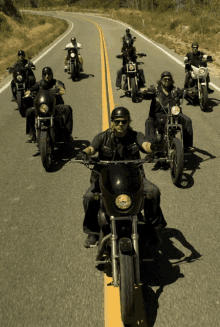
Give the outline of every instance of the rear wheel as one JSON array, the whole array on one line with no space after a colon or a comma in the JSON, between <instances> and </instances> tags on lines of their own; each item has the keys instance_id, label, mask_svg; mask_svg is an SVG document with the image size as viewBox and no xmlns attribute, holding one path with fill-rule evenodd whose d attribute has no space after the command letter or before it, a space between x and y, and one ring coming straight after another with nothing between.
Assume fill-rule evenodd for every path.
<instances>
[{"instance_id":1,"label":"rear wheel","mask_svg":"<svg viewBox=\"0 0 220 327\"><path fill-rule=\"evenodd\" d=\"M49 131L41 131L40 133L39 148L40 150L43 167L44 167L46 171L50 171L52 167L52 144L50 136L48 132Z\"/></svg>"},{"instance_id":2,"label":"rear wheel","mask_svg":"<svg viewBox=\"0 0 220 327\"><path fill-rule=\"evenodd\" d=\"M132 102L136 102L137 98L137 86L135 82L135 78L131 78L130 80L131 86L131 94Z\"/></svg>"},{"instance_id":3,"label":"rear wheel","mask_svg":"<svg viewBox=\"0 0 220 327\"><path fill-rule=\"evenodd\" d=\"M202 111L205 111L207 105L208 99L208 94L206 85L201 85L201 98L199 99L200 107Z\"/></svg>"},{"instance_id":4,"label":"rear wheel","mask_svg":"<svg viewBox=\"0 0 220 327\"><path fill-rule=\"evenodd\" d=\"M22 98L23 94L23 92L19 91L17 93L17 100L19 113L20 113L22 117L25 117L25 110L24 103Z\"/></svg>"},{"instance_id":5,"label":"rear wheel","mask_svg":"<svg viewBox=\"0 0 220 327\"><path fill-rule=\"evenodd\" d=\"M121 314L121 318L123 323L126 324L130 324L133 322L134 310L134 275L133 260L133 256L130 254L123 254L120 250L119 260L120 258L120 296Z\"/></svg>"},{"instance_id":6,"label":"rear wheel","mask_svg":"<svg viewBox=\"0 0 220 327\"><path fill-rule=\"evenodd\" d=\"M170 162L171 170L171 175L172 181L174 185L179 185L181 184L183 171L184 165L184 161L183 148L181 140L177 138L174 138L171 146L171 150L173 150L171 156L171 164Z\"/></svg>"}]
</instances>

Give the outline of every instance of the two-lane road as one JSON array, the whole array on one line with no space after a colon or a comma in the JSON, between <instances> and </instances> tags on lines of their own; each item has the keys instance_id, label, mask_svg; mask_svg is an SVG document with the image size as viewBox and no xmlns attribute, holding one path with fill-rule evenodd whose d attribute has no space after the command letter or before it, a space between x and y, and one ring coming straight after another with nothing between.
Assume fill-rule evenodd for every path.
<instances>
[{"instance_id":1,"label":"two-lane road","mask_svg":"<svg viewBox=\"0 0 220 327\"><path fill-rule=\"evenodd\" d=\"M36 78L40 81L42 68L46 66L52 67L55 78L64 82L67 90L63 100L73 108L74 125L73 134L74 142L58 151L53 173L45 173L35 144L26 144L25 119L21 118L15 104L10 102L11 92L9 87L0 93L0 149L1 153L0 168L1 173L0 222L0 289L1 295L0 326L45 327L53 326L106 327L120 326L117 290L111 290L112 286L107 286L103 274L95 269L94 264L96 250L83 248L83 243L86 236L82 231L83 212L82 197L89 185L90 171L81 165L75 165L68 161L75 156L79 149L86 147L95 135L107 127L107 116L103 91L103 78L107 78L108 90L111 100L107 110L112 110L114 104L125 106L131 111L133 129L144 132L144 123L149 113L150 101L146 100L136 104L115 88L115 76L122 63L115 56L120 53L121 44L120 37L124 32L125 26L111 20L91 15L57 12L52 15L70 20L74 25L72 31L50 51L37 62ZM197 150L191 157L184 172L184 183L182 189L172 185L169 171L155 170L153 164L144 165L147 178L161 189L161 206L169 226L162 235L161 258L160 263L143 267L142 275L143 287L136 294L137 302L136 323L132 326L179 327L215 327L219 325L220 313L220 266L218 255L220 237L219 164L220 152L219 129L220 113L218 103L220 99L220 94L217 90L210 96L213 107L209 112L201 112L200 108L188 106L184 101L183 112L192 118L194 131L194 144ZM133 32L137 36L136 47L138 52L147 53L147 57L142 59L147 85L155 84L163 70L172 71L176 86L183 87L184 71L182 67L163 52ZM63 70L65 53L62 49L70 40L73 35L83 47L81 51L84 62L84 72L80 81L74 83ZM105 41L109 67L104 76L102 61ZM100 41L100 31L96 25L100 26L104 39ZM220 81L212 79L214 83L220 88ZM0 84L0 88L11 79L9 78ZM193 252L195 256L202 255L197 261L192 256ZM113 92L111 96L111 84Z\"/></svg>"}]
</instances>

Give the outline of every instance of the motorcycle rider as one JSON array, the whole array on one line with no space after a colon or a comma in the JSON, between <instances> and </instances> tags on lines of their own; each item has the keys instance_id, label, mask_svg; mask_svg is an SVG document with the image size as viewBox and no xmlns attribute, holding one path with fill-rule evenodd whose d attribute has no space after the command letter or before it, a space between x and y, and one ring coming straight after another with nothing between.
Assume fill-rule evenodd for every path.
<instances>
[{"instance_id":1,"label":"motorcycle rider","mask_svg":"<svg viewBox=\"0 0 220 327\"><path fill-rule=\"evenodd\" d=\"M79 152L75 160L87 160L98 151L100 161L101 160L115 160L136 159L140 158L139 150L142 149L146 152L150 152L156 147L147 141L143 133L134 131L130 126L130 112L125 107L116 107L111 114L111 128L95 136L90 145L90 146ZM83 246L88 247L95 244L98 239L99 229L97 218L97 216L100 206L99 201L95 200L94 197L94 192L100 192L98 173L92 172L90 181L91 185L83 197L83 203L85 214L83 225L83 229L84 233L89 234ZM158 242L158 236L154 229L159 229L164 227L167 225L160 207L160 192L158 188L145 178L143 168L142 166L144 190L145 197L144 206L145 219L148 224L151 231L151 240ZM98 166L97 171L101 170L100 166Z\"/></svg>"},{"instance_id":2,"label":"motorcycle rider","mask_svg":"<svg viewBox=\"0 0 220 327\"><path fill-rule=\"evenodd\" d=\"M76 38L74 37L72 37L71 40L71 42L66 45L63 49L66 50L70 48L74 48L78 50L78 57L80 65L80 69L83 73L83 61L82 57L79 52L79 49L82 49L82 45L81 44L76 42ZM67 68L68 60L70 59L68 55L68 53L66 57L65 55L65 63L64 72L67 72Z\"/></svg>"},{"instance_id":3,"label":"motorcycle rider","mask_svg":"<svg viewBox=\"0 0 220 327\"><path fill-rule=\"evenodd\" d=\"M187 53L185 57L189 59L188 60L189 64L186 64L185 67L185 73L186 73L185 77L184 88L188 88L189 80L191 76L191 73L192 69L191 64L197 67L196 62L201 61L204 54L204 53L198 50L199 46L197 42L193 42L191 48L192 46L192 52ZM210 78L209 73L207 76L207 87L208 93L212 93L215 91L209 88ZM205 61L202 66L207 67L207 63Z\"/></svg>"},{"instance_id":4,"label":"motorcycle rider","mask_svg":"<svg viewBox=\"0 0 220 327\"><path fill-rule=\"evenodd\" d=\"M175 99L176 103L180 106L180 101L179 99L183 97L183 90L179 89L174 86L174 81L171 73L165 70L161 75L161 79L157 82L158 84L157 88L154 90L155 94L152 100L150 108L149 115L145 123L145 134L147 141L151 143L155 141L156 133L156 127L157 119L162 120L166 123L167 112L165 108L167 107L169 103ZM194 151L193 142L193 135L192 120L187 116L180 112L179 117L179 122L182 124L183 128L184 152L190 152Z\"/></svg>"},{"instance_id":5,"label":"motorcycle rider","mask_svg":"<svg viewBox=\"0 0 220 327\"><path fill-rule=\"evenodd\" d=\"M121 49L121 55L123 55L123 59L122 68L120 68L117 72L116 83L116 87L120 89L121 87L121 83L122 75L126 73L126 65L128 60L127 57L129 56L134 63L136 63L137 54L136 49L137 48L133 46L133 40L131 39L127 39L123 44L122 48ZM143 69L137 69L139 76L140 87L144 87L145 85L145 78Z\"/></svg>"},{"instance_id":6,"label":"motorcycle rider","mask_svg":"<svg viewBox=\"0 0 220 327\"><path fill-rule=\"evenodd\" d=\"M36 82L35 76L32 70L36 70L36 66L30 61L26 59L25 58L25 53L23 50L19 50L17 55L18 57L18 61L12 65L12 69L9 69L13 71L14 68L29 66L32 68L30 69L28 69L28 80L26 85L28 89L31 85L32 87ZM14 79L12 79L11 84L12 96L12 100L10 101L16 101L16 85Z\"/></svg>"},{"instance_id":7,"label":"motorcycle rider","mask_svg":"<svg viewBox=\"0 0 220 327\"><path fill-rule=\"evenodd\" d=\"M137 38L135 36L134 38L130 32L130 30L128 27L125 32L127 33L121 37L123 38L121 38L124 43L127 39L132 39L132 40Z\"/></svg>"},{"instance_id":8,"label":"motorcycle rider","mask_svg":"<svg viewBox=\"0 0 220 327\"><path fill-rule=\"evenodd\" d=\"M71 135L73 126L72 109L69 105L64 105L64 101L61 94L65 94L65 87L64 83L60 81L53 78L53 70L49 67L44 67L42 70L42 79L33 86L26 93L28 96L32 91L35 95L41 90L50 90L54 94L56 98L56 102L55 109L56 107L55 117L58 113L62 113L64 120L64 124L65 128L64 130L65 140L68 141ZM26 110L26 132L29 136L26 143L36 142L35 121L35 108L33 107ZM60 90L58 95L55 95L57 89L58 87Z\"/></svg>"}]
</instances>

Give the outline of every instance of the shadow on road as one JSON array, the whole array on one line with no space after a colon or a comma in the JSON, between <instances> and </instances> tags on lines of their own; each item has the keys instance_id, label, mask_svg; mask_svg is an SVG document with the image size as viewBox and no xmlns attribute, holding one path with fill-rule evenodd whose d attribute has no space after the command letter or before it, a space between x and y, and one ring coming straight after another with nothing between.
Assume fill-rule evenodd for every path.
<instances>
[{"instance_id":1,"label":"shadow on road","mask_svg":"<svg viewBox=\"0 0 220 327\"><path fill-rule=\"evenodd\" d=\"M73 82L79 82L84 79L88 79L90 77L94 77L96 76L92 74L80 73L80 75L79 79L77 79ZM71 79L71 76L68 78Z\"/></svg>"},{"instance_id":2,"label":"shadow on road","mask_svg":"<svg viewBox=\"0 0 220 327\"><path fill-rule=\"evenodd\" d=\"M75 158L79 151L83 150L84 149L90 145L90 142L86 140L75 140L71 139L68 143L63 143L59 148L55 150L54 154L53 163L52 169L50 173L53 173L59 171L66 164L72 159ZM38 153L33 156L40 155L39 151Z\"/></svg>"},{"instance_id":3,"label":"shadow on road","mask_svg":"<svg viewBox=\"0 0 220 327\"><path fill-rule=\"evenodd\" d=\"M141 326L153 327L156 321L157 313L159 306L158 300L163 291L166 286L175 282L180 278L186 277L181 273L179 265L185 263L191 263L201 258L201 254L196 251L194 247L190 244L179 230L170 228L166 228L160 232L160 236L163 242L160 247L160 254L154 261L142 264L141 269L141 278L143 285L136 290L136 302L135 306L137 307L135 318L136 323L133 323L132 327ZM175 247L172 238L176 239L183 246L192 252L188 257L181 251ZM159 286L155 293L150 286Z\"/></svg>"}]
</instances>

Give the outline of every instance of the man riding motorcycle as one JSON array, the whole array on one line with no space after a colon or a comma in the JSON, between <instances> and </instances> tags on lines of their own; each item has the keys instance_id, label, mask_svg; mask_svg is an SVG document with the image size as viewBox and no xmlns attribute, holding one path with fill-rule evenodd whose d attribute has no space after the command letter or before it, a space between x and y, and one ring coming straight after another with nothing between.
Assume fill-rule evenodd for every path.
<instances>
[{"instance_id":1,"label":"man riding motorcycle","mask_svg":"<svg viewBox=\"0 0 220 327\"><path fill-rule=\"evenodd\" d=\"M32 93L36 95L40 90L51 90L53 94L53 88L57 87L61 90L57 96L56 94L56 104L55 106L56 110L56 114L62 113L64 120L64 127L65 127L64 131L65 139L68 141L71 135L73 126L72 109L69 105L64 105L64 101L61 95L65 93L65 87L64 83L60 81L53 78L53 70L49 67L44 67L42 70L42 80L38 82L27 91L25 95ZM29 108L26 112L26 133L29 134L28 140L25 142L28 143L36 142L35 119L35 108Z\"/></svg>"},{"instance_id":2,"label":"man riding motorcycle","mask_svg":"<svg viewBox=\"0 0 220 327\"><path fill-rule=\"evenodd\" d=\"M23 50L19 50L17 55L19 59L17 62L12 65L12 70L15 68L24 67L28 65L28 66L32 68L28 70L28 77L27 86L28 88L34 85L36 82L35 76L32 70L32 69L35 70L36 68L34 64L30 61L26 59L25 58L25 53ZM16 101L16 86L14 80L14 78L11 82L12 97L12 101Z\"/></svg>"},{"instance_id":3,"label":"man riding motorcycle","mask_svg":"<svg viewBox=\"0 0 220 327\"><path fill-rule=\"evenodd\" d=\"M150 108L149 115L145 123L145 134L147 141L151 143L155 141L156 133L156 125L157 119L162 120L166 123L167 112L164 108L174 99L180 104L179 99L183 97L183 91L180 89L175 87L173 78L171 73L165 70L161 75L161 79L157 82L158 84L157 88L154 90L155 94L152 100ZM180 112L179 116L179 120L183 127L183 137L185 152L189 152L194 151L193 144L193 135L192 120L187 116Z\"/></svg>"},{"instance_id":4,"label":"man riding motorcycle","mask_svg":"<svg viewBox=\"0 0 220 327\"><path fill-rule=\"evenodd\" d=\"M87 160L98 151L100 161L101 160L116 160L139 159L140 155L139 150L142 149L146 152L151 152L154 147L155 146L146 141L144 133L133 131L130 125L130 114L127 108L121 107L117 107L112 111L111 118L111 128L95 136L90 145L76 156L76 160ZM83 225L83 229L84 233L89 234L85 242L84 246L88 248L96 243L100 229L98 225L97 216L100 206L100 202L94 199L94 192L100 192L99 185L99 178L96 172L92 172L91 179L90 178L91 185L83 197L83 203L85 214ZM147 221L151 235L150 236L152 243L158 243L158 236L154 229L159 229L164 227L167 225L160 207L160 193L159 189L145 178L143 167L141 169L145 181L143 181L145 198L144 207L145 218ZM99 166L96 170L100 171Z\"/></svg>"},{"instance_id":5,"label":"man riding motorcycle","mask_svg":"<svg viewBox=\"0 0 220 327\"><path fill-rule=\"evenodd\" d=\"M197 42L193 42L191 48L192 46L192 52L187 53L185 57L189 59L188 60L190 64L186 64L185 67L185 74L186 72L185 79L184 88L188 88L189 80L191 76L191 73L192 69L191 65L193 65L197 67L197 62L202 60L201 58L203 57L204 53L198 50L199 46ZM208 88L207 86L208 93L212 93L215 91L209 88L210 78L209 73L207 76L207 82ZM204 67L207 67L207 63L205 62L203 63Z\"/></svg>"},{"instance_id":6,"label":"man riding motorcycle","mask_svg":"<svg viewBox=\"0 0 220 327\"><path fill-rule=\"evenodd\" d=\"M121 37L123 38L121 38L124 43L127 39L131 39L132 40L137 38L135 36L134 38L130 32L130 29L127 28L126 30L126 34Z\"/></svg>"},{"instance_id":7,"label":"man riding motorcycle","mask_svg":"<svg viewBox=\"0 0 220 327\"><path fill-rule=\"evenodd\" d=\"M79 52L79 49L82 49L82 45L81 44L76 42L76 38L74 37L71 38L71 43L69 43L62 49L66 50L70 48L74 48L78 50L78 56L79 62L81 67L80 68L83 73L83 61L82 57ZM65 57L65 63L64 72L67 72L67 68L68 60L70 59L68 55L66 56Z\"/></svg>"},{"instance_id":8,"label":"man riding motorcycle","mask_svg":"<svg viewBox=\"0 0 220 327\"><path fill-rule=\"evenodd\" d=\"M125 74L126 70L127 59L128 57L128 55L135 64L136 62L137 54L136 49L137 48L133 46L133 40L131 39L127 39L123 44L123 45L121 49L121 54L123 55L123 59L122 68L120 68L117 72L116 82L116 86L117 88L121 88L121 83L122 75ZM138 73L139 73L140 87L144 87L145 85L145 78L143 69L137 69Z\"/></svg>"}]
</instances>

